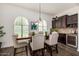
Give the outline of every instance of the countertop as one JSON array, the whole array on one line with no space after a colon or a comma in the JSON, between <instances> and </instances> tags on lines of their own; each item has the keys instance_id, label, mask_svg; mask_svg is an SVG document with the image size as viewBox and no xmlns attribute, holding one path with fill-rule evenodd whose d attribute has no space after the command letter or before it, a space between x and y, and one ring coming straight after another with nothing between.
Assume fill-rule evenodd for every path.
<instances>
[{"instance_id":1,"label":"countertop","mask_svg":"<svg viewBox=\"0 0 79 59\"><path fill-rule=\"evenodd\" d=\"M64 28L66 29L62 28L64 29L58 29L58 33L63 34L74 35L78 35L74 33L76 31L77 34L77 29L69 28Z\"/></svg>"}]
</instances>

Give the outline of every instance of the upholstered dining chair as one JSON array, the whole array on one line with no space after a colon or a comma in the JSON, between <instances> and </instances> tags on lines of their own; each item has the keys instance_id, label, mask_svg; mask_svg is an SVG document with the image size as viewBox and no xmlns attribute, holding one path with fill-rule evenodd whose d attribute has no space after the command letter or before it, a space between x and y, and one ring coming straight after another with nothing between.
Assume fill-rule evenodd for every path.
<instances>
[{"instance_id":1,"label":"upholstered dining chair","mask_svg":"<svg viewBox=\"0 0 79 59\"><path fill-rule=\"evenodd\" d=\"M15 39L19 36L17 35L13 35L13 39L14 49L14 56L19 53L21 53L25 51L17 52L16 54L16 50L19 48L21 48L25 47L26 52L26 56L28 54L27 49L27 44L28 40L27 43L25 39L25 41L23 40L19 40L19 41Z\"/></svg>"},{"instance_id":2,"label":"upholstered dining chair","mask_svg":"<svg viewBox=\"0 0 79 59\"><path fill-rule=\"evenodd\" d=\"M37 34L32 37L32 42L30 44L31 55L35 55L35 52L40 51L42 52L42 55L44 55L44 35L42 34Z\"/></svg>"},{"instance_id":3,"label":"upholstered dining chair","mask_svg":"<svg viewBox=\"0 0 79 59\"><path fill-rule=\"evenodd\" d=\"M55 47L57 54L58 52L58 47L57 49L58 45L58 40L59 34L58 33L54 31L55 32L51 32L53 33L49 35L49 39L47 40L45 40L45 45L48 49L49 50L51 55L52 55L52 47Z\"/></svg>"}]
</instances>

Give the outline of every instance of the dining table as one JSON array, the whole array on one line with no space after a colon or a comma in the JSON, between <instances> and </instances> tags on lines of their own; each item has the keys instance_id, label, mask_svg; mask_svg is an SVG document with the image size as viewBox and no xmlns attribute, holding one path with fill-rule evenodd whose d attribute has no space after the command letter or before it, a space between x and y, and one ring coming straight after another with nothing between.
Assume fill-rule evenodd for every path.
<instances>
[{"instance_id":1,"label":"dining table","mask_svg":"<svg viewBox=\"0 0 79 59\"><path fill-rule=\"evenodd\" d=\"M32 36L28 36L30 37L24 37L16 38L16 40L28 40L27 46L27 50L28 54L26 55L30 56L30 50L29 52L30 44L31 40L32 42Z\"/></svg>"},{"instance_id":2,"label":"dining table","mask_svg":"<svg viewBox=\"0 0 79 59\"><path fill-rule=\"evenodd\" d=\"M16 40L23 40L28 39L32 40L32 36L28 36L30 37L24 37L16 38Z\"/></svg>"}]
</instances>

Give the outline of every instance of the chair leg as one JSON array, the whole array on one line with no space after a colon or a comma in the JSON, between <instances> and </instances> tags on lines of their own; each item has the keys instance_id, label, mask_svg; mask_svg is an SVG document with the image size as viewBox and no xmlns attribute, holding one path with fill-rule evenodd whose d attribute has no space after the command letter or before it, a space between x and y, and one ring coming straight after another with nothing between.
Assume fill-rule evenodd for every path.
<instances>
[{"instance_id":1,"label":"chair leg","mask_svg":"<svg viewBox=\"0 0 79 59\"><path fill-rule=\"evenodd\" d=\"M44 49L42 49L42 56L44 56Z\"/></svg>"},{"instance_id":2,"label":"chair leg","mask_svg":"<svg viewBox=\"0 0 79 59\"><path fill-rule=\"evenodd\" d=\"M16 54L16 48L14 48L14 57Z\"/></svg>"},{"instance_id":3,"label":"chair leg","mask_svg":"<svg viewBox=\"0 0 79 59\"><path fill-rule=\"evenodd\" d=\"M46 49L46 44L44 42L44 49Z\"/></svg>"},{"instance_id":4,"label":"chair leg","mask_svg":"<svg viewBox=\"0 0 79 59\"><path fill-rule=\"evenodd\" d=\"M50 52L50 47L48 46L46 46L47 51Z\"/></svg>"},{"instance_id":5,"label":"chair leg","mask_svg":"<svg viewBox=\"0 0 79 59\"><path fill-rule=\"evenodd\" d=\"M56 51L58 54L58 45L56 43Z\"/></svg>"},{"instance_id":6,"label":"chair leg","mask_svg":"<svg viewBox=\"0 0 79 59\"><path fill-rule=\"evenodd\" d=\"M33 52L32 50L32 56L36 55L35 54L34 50Z\"/></svg>"},{"instance_id":7,"label":"chair leg","mask_svg":"<svg viewBox=\"0 0 79 59\"><path fill-rule=\"evenodd\" d=\"M52 48L50 46L50 54L52 57Z\"/></svg>"},{"instance_id":8,"label":"chair leg","mask_svg":"<svg viewBox=\"0 0 79 59\"><path fill-rule=\"evenodd\" d=\"M52 57L52 50L51 46L50 46L46 44L45 43L47 51L49 52Z\"/></svg>"},{"instance_id":9,"label":"chair leg","mask_svg":"<svg viewBox=\"0 0 79 59\"><path fill-rule=\"evenodd\" d=\"M31 48L31 46L29 46L29 50L31 51L29 51L31 56L33 56L33 52Z\"/></svg>"},{"instance_id":10,"label":"chair leg","mask_svg":"<svg viewBox=\"0 0 79 59\"><path fill-rule=\"evenodd\" d=\"M27 55L28 55L28 51L27 46L25 46L26 54Z\"/></svg>"}]
</instances>

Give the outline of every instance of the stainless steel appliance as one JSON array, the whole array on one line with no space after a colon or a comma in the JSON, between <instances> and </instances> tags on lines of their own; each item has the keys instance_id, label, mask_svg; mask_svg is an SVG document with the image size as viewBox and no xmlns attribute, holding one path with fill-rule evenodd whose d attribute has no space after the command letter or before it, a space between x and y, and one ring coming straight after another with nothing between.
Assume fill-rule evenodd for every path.
<instances>
[{"instance_id":1,"label":"stainless steel appliance","mask_svg":"<svg viewBox=\"0 0 79 59\"><path fill-rule=\"evenodd\" d=\"M77 48L78 42L78 38L77 34L68 34L67 37L67 45Z\"/></svg>"}]
</instances>

